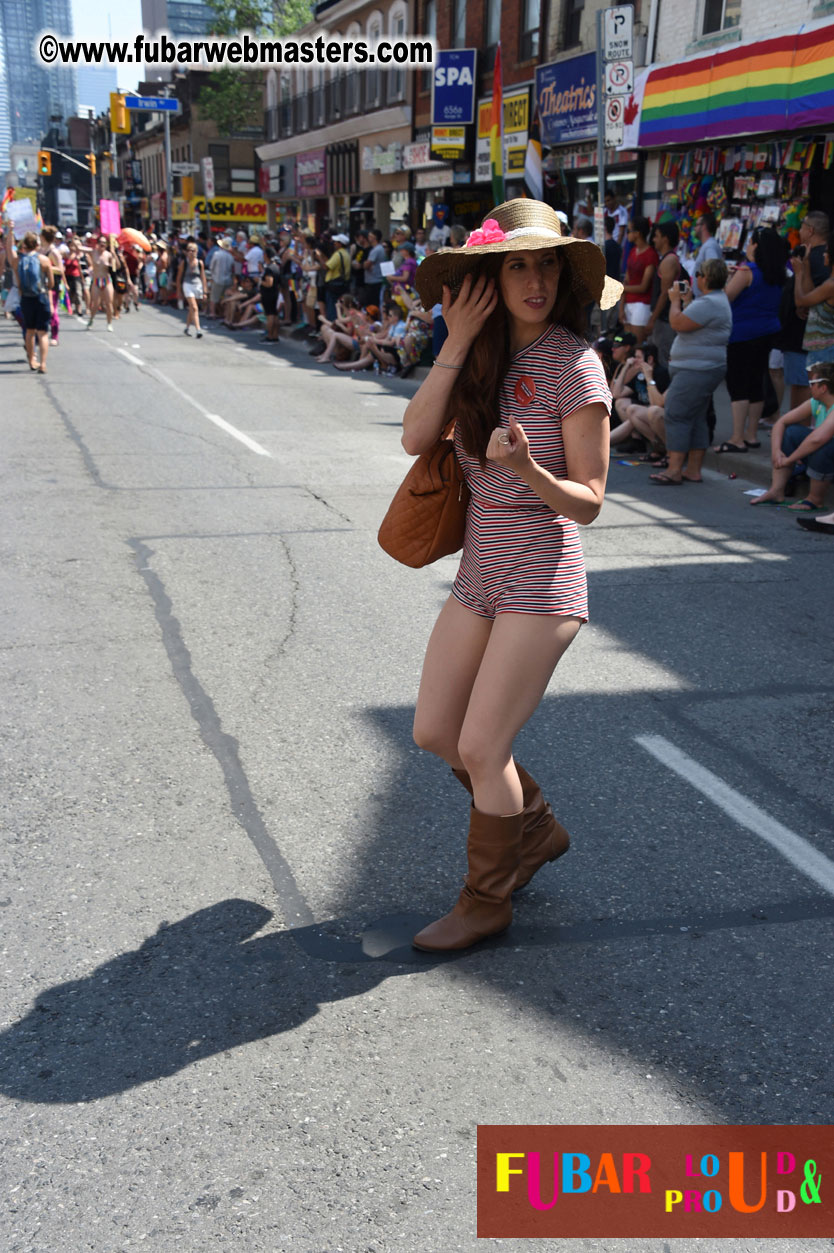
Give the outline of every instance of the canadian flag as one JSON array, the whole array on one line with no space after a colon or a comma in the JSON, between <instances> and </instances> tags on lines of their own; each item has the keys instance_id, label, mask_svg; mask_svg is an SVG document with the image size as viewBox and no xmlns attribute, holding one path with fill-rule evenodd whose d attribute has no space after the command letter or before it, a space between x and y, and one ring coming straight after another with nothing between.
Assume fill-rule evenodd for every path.
<instances>
[{"instance_id":1,"label":"canadian flag","mask_svg":"<svg viewBox=\"0 0 834 1253\"><path fill-rule=\"evenodd\" d=\"M637 149L639 145L639 133L644 93L648 79L653 67L649 66L641 70L635 75L633 91L626 100L624 108L624 125L623 140L619 147L621 149Z\"/></svg>"}]
</instances>

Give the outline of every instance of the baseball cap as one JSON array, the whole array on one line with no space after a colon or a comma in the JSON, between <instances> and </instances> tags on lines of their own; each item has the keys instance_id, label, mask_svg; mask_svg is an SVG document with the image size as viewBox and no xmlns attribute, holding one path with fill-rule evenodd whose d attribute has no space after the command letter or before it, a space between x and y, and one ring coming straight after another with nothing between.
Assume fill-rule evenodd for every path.
<instances>
[{"instance_id":1,"label":"baseball cap","mask_svg":"<svg viewBox=\"0 0 834 1253\"><path fill-rule=\"evenodd\" d=\"M615 347L624 345L631 346L636 345L637 341L636 336L626 332L618 334L613 337L611 342Z\"/></svg>"},{"instance_id":2,"label":"baseball cap","mask_svg":"<svg viewBox=\"0 0 834 1253\"><path fill-rule=\"evenodd\" d=\"M345 244L349 243L349 237L344 234L334 234L332 237L333 241L341 244Z\"/></svg>"}]
</instances>

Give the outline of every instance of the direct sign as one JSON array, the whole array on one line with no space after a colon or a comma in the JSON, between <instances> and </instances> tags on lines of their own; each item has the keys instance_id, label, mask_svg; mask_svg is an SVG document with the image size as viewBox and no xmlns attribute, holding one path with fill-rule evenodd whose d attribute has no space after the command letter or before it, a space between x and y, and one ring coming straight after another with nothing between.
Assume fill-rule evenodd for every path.
<instances>
[{"instance_id":1,"label":"direct sign","mask_svg":"<svg viewBox=\"0 0 834 1253\"><path fill-rule=\"evenodd\" d=\"M201 159L204 195L210 200L215 196L215 188L213 164L213 159L210 157L205 157Z\"/></svg>"},{"instance_id":2,"label":"direct sign","mask_svg":"<svg viewBox=\"0 0 834 1253\"><path fill-rule=\"evenodd\" d=\"M192 174L198 172L200 168L198 164L189 162L176 162L171 164L171 171L174 175L183 176Z\"/></svg>"},{"instance_id":3,"label":"direct sign","mask_svg":"<svg viewBox=\"0 0 834 1253\"><path fill-rule=\"evenodd\" d=\"M629 4L610 8L604 10L603 32L603 59L607 61L627 60L633 56L633 5Z\"/></svg>"},{"instance_id":4,"label":"direct sign","mask_svg":"<svg viewBox=\"0 0 834 1253\"><path fill-rule=\"evenodd\" d=\"M159 97L127 95L125 99L125 107L129 110L141 110L163 112L179 112L179 101L172 97Z\"/></svg>"},{"instance_id":5,"label":"direct sign","mask_svg":"<svg viewBox=\"0 0 834 1253\"><path fill-rule=\"evenodd\" d=\"M604 66L605 88L605 96L623 96L633 94L634 84L633 60L606 62Z\"/></svg>"},{"instance_id":6,"label":"direct sign","mask_svg":"<svg viewBox=\"0 0 834 1253\"><path fill-rule=\"evenodd\" d=\"M477 53L476 49L446 49L438 51L432 78L432 126L465 125L474 122L475 70Z\"/></svg>"},{"instance_id":7,"label":"direct sign","mask_svg":"<svg viewBox=\"0 0 834 1253\"><path fill-rule=\"evenodd\" d=\"M432 127L431 150L432 155L446 160L463 159L466 149L466 126L461 126Z\"/></svg>"}]
</instances>

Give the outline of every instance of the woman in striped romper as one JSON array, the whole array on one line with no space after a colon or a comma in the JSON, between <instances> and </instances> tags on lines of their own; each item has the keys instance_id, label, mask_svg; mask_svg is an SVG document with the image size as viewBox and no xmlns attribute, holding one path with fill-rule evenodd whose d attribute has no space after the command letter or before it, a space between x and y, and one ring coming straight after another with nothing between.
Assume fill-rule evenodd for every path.
<instances>
[{"instance_id":1,"label":"woman in striped romper","mask_svg":"<svg viewBox=\"0 0 834 1253\"><path fill-rule=\"evenodd\" d=\"M562 236L558 216L542 203L524 199L499 206L463 249L438 252L421 263L416 282L425 308L441 301L449 334L431 372L406 409L402 443L414 455L430 449L453 414L455 418L455 448L471 492L463 554L453 589L431 634L423 669L413 731L417 744L443 757L472 796L466 883L454 910L413 937L414 946L430 951L458 950L505 929L512 920L511 893L568 848L569 835L554 817L534 779L513 759L513 740L540 703L555 667L587 617L586 577L577 524L592 523L602 507L608 460L610 395L600 361L582 337L585 307L592 301L610 308L620 296L620 285L605 277L604 255L594 243Z\"/></svg>"}]
</instances>

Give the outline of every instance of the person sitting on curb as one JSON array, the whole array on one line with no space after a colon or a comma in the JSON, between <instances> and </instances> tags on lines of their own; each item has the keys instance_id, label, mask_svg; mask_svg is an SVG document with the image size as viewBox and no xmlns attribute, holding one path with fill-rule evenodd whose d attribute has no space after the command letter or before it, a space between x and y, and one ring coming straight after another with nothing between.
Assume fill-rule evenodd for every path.
<instances>
[{"instance_id":1,"label":"person sitting on curb","mask_svg":"<svg viewBox=\"0 0 834 1253\"><path fill-rule=\"evenodd\" d=\"M664 400L670 381L668 372L659 361L659 353L656 344L648 342L634 350L634 357L630 358L622 375L623 382L619 385L620 397L615 402L616 413L621 419L620 425L612 430L610 439L612 451L617 451L619 446L636 435L646 440L651 448L644 458L660 468L665 468Z\"/></svg>"},{"instance_id":2,"label":"person sitting on curb","mask_svg":"<svg viewBox=\"0 0 834 1253\"><path fill-rule=\"evenodd\" d=\"M787 413L776 422L771 433L771 448L772 472L771 485L765 493L751 500L751 505L778 505L797 513L811 513L823 509L827 485L834 477L834 362L815 362L808 366L809 382L812 394L810 399ZM804 462L810 482L808 498L788 505L785 501L785 489L795 467L800 461Z\"/></svg>"}]
</instances>

